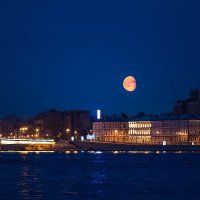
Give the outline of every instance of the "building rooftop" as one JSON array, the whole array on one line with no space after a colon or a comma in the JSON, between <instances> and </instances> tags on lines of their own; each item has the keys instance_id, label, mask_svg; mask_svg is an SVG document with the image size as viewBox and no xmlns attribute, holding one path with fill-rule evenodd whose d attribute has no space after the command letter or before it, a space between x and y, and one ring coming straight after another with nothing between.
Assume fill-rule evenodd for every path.
<instances>
[{"instance_id":1,"label":"building rooftop","mask_svg":"<svg viewBox=\"0 0 200 200\"><path fill-rule=\"evenodd\" d=\"M159 115L145 116L133 118L130 120L139 121L157 121L161 120L159 121L166 120L196 120L194 119L198 120L196 119L200 120L200 115L193 115L189 114L179 115L174 115L170 114L172 115Z\"/></svg>"},{"instance_id":2,"label":"building rooftop","mask_svg":"<svg viewBox=\"0 0 200 200\"><path fill-rule=\"evenodd\" d=\"M187 114L181 115L167 114L164 114L160 115L149 115L139 116L135 116L124 118L122 118L118 116L107 116L105 117L101 120L96 120L96 122L120 122L137 121L155 121L172 120L200 120L200 115L195 115Z\"/></svg>"}]
</instances>

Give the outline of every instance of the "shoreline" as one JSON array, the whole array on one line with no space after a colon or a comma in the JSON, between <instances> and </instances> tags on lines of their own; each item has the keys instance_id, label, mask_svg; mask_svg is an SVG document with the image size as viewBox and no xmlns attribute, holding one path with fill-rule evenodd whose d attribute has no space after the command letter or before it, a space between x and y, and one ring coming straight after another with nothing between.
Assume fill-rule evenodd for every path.
<instances>
[{"instance_id":1,"label":"shoreline","mask_svg":"<svg viewBox=\"0 0 200 200\"><path fill-rule=\"evenodd\" d=\"M72 144L79 150L94 151L200 151L200 145L158 145L153 145L145 144L147 145L131 144L110 143L94 142L90 142L82 141L84 142L77 141L75 142L69 142Z\"/></svg>"},{"instance_id":2,"label":"shoreline","mask_svg":"<svg viewBox=\"0 0 200 200\"><path fill-rule=\"evenodd\" d=\"M88 152L92 151L97 152L124 151L139 151L143 152L147 151L154 152L179 152L177 151L186 152L200 152L200 145L153 145L145 144L147 145L131 144L111 143L107 143L92 141L65 141L67 142L61 144L57 143L53 146L49 146L31 145L21 145L17 144L13 145L1 145L0 152L16 152L20 151L35 152L71 152L88 151Z\"/></svg>"}]
</instances>

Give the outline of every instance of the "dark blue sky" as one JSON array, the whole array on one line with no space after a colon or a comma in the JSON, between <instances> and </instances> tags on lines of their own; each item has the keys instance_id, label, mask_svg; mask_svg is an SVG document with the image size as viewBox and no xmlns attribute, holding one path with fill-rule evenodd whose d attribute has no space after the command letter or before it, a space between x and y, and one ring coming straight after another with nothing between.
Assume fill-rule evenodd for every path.
<instances>
[{"instance_id":1,"label":"dark blue sky","mask_svg":"<svg viewBox=\"0 0 200 200\"><path fill-rule=\"evenodd\" d=\"M57 0L1 0L0 5L0 93L0 112L4 114L34 115L39 112L54 108L61 110L76 109L87 109L94 113L97 108L101 108L108 114L125 112L130 115L141 111L148 113L159 113L171 111L172 105L176 100L187 97L190 89L200 88L200 1L188 0L86 0ZM126 75L134 75L137 81L137 90L132 93L126 92L122 87L122 82Z\"/></svg>"}]
</instances>

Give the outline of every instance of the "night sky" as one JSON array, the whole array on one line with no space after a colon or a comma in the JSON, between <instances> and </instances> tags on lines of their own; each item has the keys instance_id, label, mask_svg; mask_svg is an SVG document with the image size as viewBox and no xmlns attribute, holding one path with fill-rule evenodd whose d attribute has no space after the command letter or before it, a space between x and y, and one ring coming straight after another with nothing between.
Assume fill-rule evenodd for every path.
<instances>
[{"instance_id":1,"label":"night sky","mask_svg":"<svg viewBox=\"0 0 200 200\"><path fill-rule=\"evenodd\" d=\"M105 114L118 114L122 112L129 114L136 114L137 112L156 113L171 112L173 103L177 100L188 97L190 89L200 88L200 1L187 0L88 0L0 0L0 93L0 113L4 115L14 113L18 115L30 116L52 108L60 110L85 109L95 113L96 109L103 109ZM129 75L133 75L137 81L137 89L131 93L124 90L122 86L123 79Z\"/></svg>"}]
</instances>

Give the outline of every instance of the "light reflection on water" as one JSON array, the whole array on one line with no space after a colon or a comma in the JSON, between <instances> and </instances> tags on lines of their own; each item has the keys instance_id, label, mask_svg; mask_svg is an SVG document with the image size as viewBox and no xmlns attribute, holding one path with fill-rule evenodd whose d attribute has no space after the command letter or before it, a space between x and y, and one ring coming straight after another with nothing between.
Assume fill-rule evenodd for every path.
<instances>
[{"instance_id":1,"label":"light reflection on water","mask_svg":"<svg viewBox=\"0 0 200 200\"><path fill-rule=\"evenodd\" d=\"M56 199L70 199L74 200L83 199L90 200L97 199L151 199L174 200L198 199L200 195L199 189L200 185L199 176L200 178L200 156L198 153L190 154L178 152L174 153L155 152L154 154L150 153L137 153L133 152L112 154L114 153L91 153L81 152L76 154L72 153L43 153L38 154L32 153L27 154L9 153L11 154L0 153L0 180L1 184L0 191L0 199L23 199L27 200Z\"/></svg>"},{"instance_id":2,"label":"light reflection on water","mask_svg":"<svg viewBox=\"0 0 200 200\"><path fill-rule=\"evenodd\" d=\"M94 163L95 167L91 174L92 179L92 183L95 187L97 195L98 194L100 194L104 192L104 185L106 184L107 176L107 172L103 166L104 161L105 163L104 155L102 154L96 154L94 158Z\"/></svg>"},{"instance_id":3,"label":"light reflection on water","mask_svg":"<svg viewBox=\"0 0 200 200\"><path fill-rule=\"evenodd\" d=\"M36 167L37 168L33 168L33 166L31 166L28 159L28 155L21 155L21 157L24 163L21 167L19 173L18 179L16 184L18 189L18 194L20 195L21 199L33 199L34 196L34 199L40 199L43 195L42 185L42 181L40 177L40 168Z\"/></svg>"}]
</instances>

